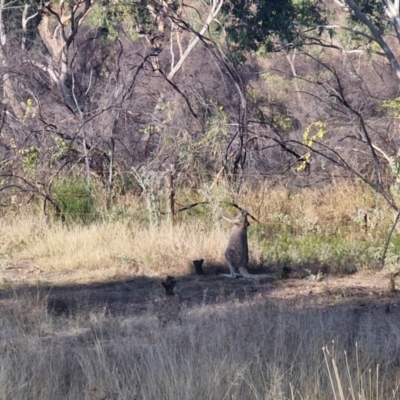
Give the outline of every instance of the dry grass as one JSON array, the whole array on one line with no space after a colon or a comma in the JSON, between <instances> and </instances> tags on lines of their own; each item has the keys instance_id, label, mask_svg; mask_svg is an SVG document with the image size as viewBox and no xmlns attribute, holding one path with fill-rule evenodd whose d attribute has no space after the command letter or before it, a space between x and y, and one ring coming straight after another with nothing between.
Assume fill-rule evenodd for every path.
<instances>
[{"instance_id":1,"label":"dry grass","mask_svg":"<svg viewBox=\"0 0 400 400\"><path fill-rule=\"evenodd\" d=\"M200 305L196 308L179 307L179 318L161 324L160 311L155 302L149 302L147 311L140 315L119 316L83 308L70 317L55 317L46 309L46 296L39 293L27 292L3 301L0 310L0 399L66 399L168 399L181 400L214 399L333 400L394 400L400 398L399 341L400 323L399 310L387 316L382 309L373 306L355 309L342 306L321 310L308 303L300 303L294 308L259 299L239 303L227 298L218 305Z\"/></svg>"},{"instance_id":2,"label":"dry grass","mask_svg":"<svg viewBox=\"0 0 400 400\"><path fill-rule=\"evenodd\" d=\"M221 220L221 214L233 215L216 201L210 206L179 214L174 229L167 222L153 228L129 212L123 217L105 216L102 222L84 226L47 225L40 215L27 212L4 216L0 221L0 265L4 280L0 293L0 400L37 399L109 400L114 399L189 399L354 400L396 400L400 398L400 311L394 302L386 314L383 304L368 304L360 308L344 304L322 309L310 300L281 301L256 295L238 301L234 291L228 297L221 281L218 304L207 304L207 289L198 295L190 307L179 296L161 297L161 285L131 288L123 279L114 293L96 292L98 285L94 286L88 299L75 298L67 285L60 288L66 296L52 299L54 289L19 289L15 282L9 283L8 273L17 280L26 279L25 272L35 266L32 280L50 280L52 284L79 281L84 283L138 275L156 276L167 273L187 273L194 258L205 258L208 265L223 263L223 253L229 234L229 225ZM327 189L290 193L283 188L252 191L243 189L235 201L244 206L250 206L261 224L250 226L250 245L253 261L286 264L324 263L372 268L393 217L385 205L368 190L360 186L341 185ZM113 309L95 305L96 296L111 296L119 304ZM395 234L389 259L397 262L398 239ZM132 296L137 296L141 302L134 314L129 307ZM365 209L368 216L368 228L359 217L358 209ZM230 194L219 187L215 199L228 199Z\"/></svg>"},{"instance_id":3,"label":"dry grass","mask_svg":"<svg viewBox=\"0 0 400 400\"><path fill-rule=\"evenodd\" d=\"M7 221L3 220L0 226L2 241L0 245L7 263L19 265L28 262L46 273L57 272L61 274L67 272L74 275L75 279L87 279L93 271L99 271L92 277L108 279L116 276L129 275L142 275L153 276L168 273L180 274L190 272L192 260L202 257L207 259L208 263L221 263L223 258L223 249L229 233L228 228L220 225L215 225L208 229L206 222L198 221L192 224L178 224L172 229L168 223L158 227L142 226L135 227L130 221L98 223L87 226L75 226L68 228L58 225L48 227L35 216L25 216L24 218Z\"/></svg>"},{"instance_id":4,"label":"dry grass","mask_svg":"<svg viewBox=\"0 0 400 400\"><path fill-rule=\"evenodd\" d=\"M103 222L86 225L63 226L59 224L47 225L41 215L25 212L3 217L0 221L0 255L3 265L13 266L26 265L43 272L36 278L41 279L47 274L63 274L63 279L77 280L110 279L117 277L141 275L183 274L192 271L192 260L203 257L208 265L219 265L224 263L223 254L229 233L230 226L222 220L221 215L233 215L234 209L225 209L217 199L227 199L231 194L223 188L217 188L214 204L177 215L177 224L173 228L165 221L158 227L152 227L143 222L144 208L141 222L130 215L123 218L103 218ZM250 229L250 244L253 263L258 265L307 264L331 265L338 270L354 264L351 269L374 268L394 215L380 199L364 186L358 185L342 184L324 189L311 189L293 193L284 188L271 189L267 187L251 191L244 188L234 201L244 206L250 206L261 224L253 224ZM393 265L397 263L397 249L400 245L395 237L387 259ZM368 226L365 230L363 215L367 212ZM199 196L185 199L189 202L197 200ZM134 210L137 216L137 204Z\"/></svg>"},{"instance_id":5,"label":"dry grass","mask_svg":"<svg viewBox=\"0 0 400 400\"><path fill-rule=\"evenodd\" d=\"M366 210L370 219L369 226L375 228L377 224L376 217L380 219L379 226L388 226L393 219L392 215L384 201L368 188L360 184L352 184L343 182L338 185L334 185L318 189L311 188L292 193L283 187L272 191L267 187L258 193L251 192L246 195L254 205L256 216L267 225L283 227L289 225L295 233L320 230L333 233L339 228L348 224L356 233L359 229L358 220L359 210ZM379 210L382 214L376 215Z\"/></svg>"}]
</instances>

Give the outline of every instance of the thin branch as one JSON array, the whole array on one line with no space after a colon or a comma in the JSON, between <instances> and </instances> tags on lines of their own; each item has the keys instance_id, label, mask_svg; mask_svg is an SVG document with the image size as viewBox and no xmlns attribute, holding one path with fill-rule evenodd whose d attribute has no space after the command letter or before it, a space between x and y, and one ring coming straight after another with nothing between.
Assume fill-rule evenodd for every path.
<instances>
[{"instance_id":1,"label":"thin branch","mask_svg":"<svg viewBox=\"0 0 400 400\"><path fill-rule=\"evenodd\" d=\"M48 73L50 77L54 82L58 84L59 82L59 80L58 73L52 68L34 60L24 60L25 63L28 63Z\"/></svg>"},{"instance_id":2,"label":"thin branch","mask_svg":"<svg viewBox=\"0 0 400 400\"><path fill-rule=\"evenodd\" d=\"M389 245L395 228L400 218L400 211L398 211L394 222L388 235L385 245L384 250L381 257L381 266L384 267L385 263L386 256Z\"/></svg>"}]
</instances>

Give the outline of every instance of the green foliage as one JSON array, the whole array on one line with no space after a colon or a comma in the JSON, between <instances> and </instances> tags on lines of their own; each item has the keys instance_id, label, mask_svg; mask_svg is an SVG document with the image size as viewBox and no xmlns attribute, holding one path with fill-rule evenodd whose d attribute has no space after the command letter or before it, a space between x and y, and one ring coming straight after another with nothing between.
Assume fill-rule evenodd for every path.
<instances>
[{"instance_id":1,"label":"green foliage","mask_svg":"<svg viewBox=\"0 0 400 400\"><path fill-rule=\"evenodd\" d=\"M351 273L364 268L367 266L371 267L378 264L382 251L382 246L374 240L350 240L347 235L328 235L311 233L298 236L286 232L282 232L274 238L265 243L263 258L273 265L284 265L291 266L295 268L306 268L313 267L317 269L321 269L328 268L330 272L339 273ZM393 263L394 246L391 246L389 258Z\"/></svg>"},{"instance_id":2,"label":"green foliage","mask_svg":"<svg viewBox=\"0 0 400 400\"><path fill-rule=\"evenodd\" d=\"M130 4L121 2L117 0L108 0L98 4L96 4L87 19L89 24L100 26L105 36L109 36L116 39L119 35L119 25L124 24L124 28L128 31L132 33L134 32L133 28L136 14L140 8L140 4Z\"/></svg>"},{"instance_id":3,"label":"green foliage","mask_svg":"<svg viewBox=\"0 0 400 400\"><path fill-rule=\"evenodd\" d=\"M206 145L211 147L214 151L221 148L221 143L225 143L225 140L230 137L227 131L228 116L224 108L224 106L213 100L210 100L210 105L212 106L208 111L207 126L208 130L204 134L203 138L198 141L197 146L201 146Z\"/></svg>"},{"instance_id":4,"label":"green foliage","mask_svg":"<svg viewBox=\"0 0 400 400\"><path fill-rule=\"evenodd\" d=\"M395 99L388 99L383 101L382 106L387 109L388 109L391 114L396 118L399 118L400 116L400 97L396 97Z\"/></svg>"},{"instance_id":5,"label":"green foliage","mask_svg":"<svg viewBox=\"0 0 400 400\"><path fill-rule=\"evenodd\" d=\"M383 2L379 1L363 0L357 0L357 4L360 9L382 34L388 33L389 24L386 18L381 18L385 13L383 7ZM348 19L350 26L354 27L355 29L362 30L359 19L352 13L348 13Z\"/></svg>"},{"instance_id":6,"label":"green foliage","mask_svg":"<svg viewBox=\"0 0 400 400\"><path fill-rule=\"evenodd\" d=\"M284 132L289 132L293 130L293 129L297 127L297 121L292 117L284 114L280 112L280 108L279 105L271 105L271 110L273 113L272 118L273 126L277 128L279 131Z\"/></svg>"},{"instance_id":7,"label":"green foliage","mask_svg":"<svg viewBox=\"0 0 400 400\"><path fill-rule=\"evenodd\" d=\"M279 91L279 93L284 93L286 94L291 90L292 86L290 82L286 79L277 74L273 74L268 72L265 72L261 75L270 88L272 92L276 93L276 91Z\"/></svg>"},{"instance_id":8,"label":"green foliage","mask_svg":"<svg viewBox=\"0 0 400 400\"><path fill-rule=\"evenodd\" d=\"M52 136L53 140L55 143L56 151L54 155L56 158L60 158L65 155L66 155L68 151L70 146L69 145L66 141L66 140L61 137L54 135Z\"/></svg>"},{"instance_id":9,"label":"green foliage","mask_svg":"<svg viewBox=\"0 0 400 400\"><path fill-rule=\"evenodd\" d=\"M32 114L32 107L34 103L33 99L29 98L28 98L26 102L25 114L23 119L24 123L28 117Z\"/></svg>"},{"instance_id":10,"label":"green foliage","mask_svg":"<svg viewBox=\"0 0 400 400\"><path fill-rule=\"evenodd\" d=\"M135 179L140 186L142 190L142 195L145 199L150 224L153 226L159 226L161 221L161 212L160 207L163 193L163 189L165 178L166 177L156 171L148 171L143 168L136 169L133 165L131 168L132 174Z\"/></svg>"},{"instance_id":11,"label":"green foliage","mask_svg":"<svg viewBox=\"0 0 400 400\"><path fill-rule=\"evenodd\" d=\"M243 0L232 0L226 2L223 8L223 13L230 16L229 22L226 26L228 38L232 43L235 51L244 54L244 51L256 51L263 48L265 52L271 52L282 46L301 46L304 40L302 33L302 28L317 25L321 25L326 21L316 2L311 0L261 0L254 2L250 2Z\"/></svg>"},{"instance_id":12,"label":"green foliage","mask_svg":"<svg viewBox=\"0 0 400 400\"><path fill-rule=\"evenodd\" d=\"M346 16L343 25L350 29L336 31L336 40L338 40L345 49L349 50L362 48L367 50L381 51L380 47L376 42L372 41L366 36L371 36L371 32L368 27L361 22L355 15L353 12L349 12ZM360 9L373 24L382 35L388 34L391 29L390 22L381 16L385 13L384 12L381 1L358 0L356 2Z\"/></svg>"},{"instance_id":13,"label":"green foliage","mask_svg":"<svg viewBox=\"0 0 400 400\"><path fill-rule=\"evenodd\" d=\"M54 144L52 148L53 151L50 157L49 163L49 167L52 168L55 166L57 161L63 160L67 160L72 161L70 160L78 158L77 151L73 146L72 143L65 140L64 138L57 135L52 135L52 137Z\"/></svg>"},{"instance_id":14,"label":"green foliage","mask_svg":"<svg viewBox=\"0 0 400 400\"><path fill-rule=\"evenodd\" d=\"M160 128L154 125L149 125L145 127L138 131L144 134L151 134L158 133L160 132Z\"/></svg>"},{"instance_id":15,"label":"green foliage","mask_svg":"<svg viewBox=\"0 0 400 400\"><path fill-rule=\"evenodd\" d=\"M95 6L89 18L94 23L101 27L112 37L116 38L119 34L119 29L123 26L124 31L130 33L133 39L138 39L140 34L147 34L153 36L157 34L157 23L154 23L154 19L149 10L150 7L158 7L155 4L146 0L140 0L136 2L126 2L119 0L104 0L102 3ZM172 1L167 3L170 10L176 10L178 7L178 2Z\"/></svg>"},{"instance_id":16,"label":"green foliage","mask_svg":"<svg viewBox=\"0 0 400 400\"><path fill-rule=\"evenodd\" d=\"M249 88L246 92L247 96L247 101L251 104L253 105L266 104L267 100L266 93L262 90L258 90L253 88Z\"/></svg>"},{"instance_id":17,"label":"green foliage","mask_svg":"<svg viewBox=\"0 0 400 400\"><path fill-rule=\"evenodd\" d=\"M23 155L22 156L23 168L25 173L33 172L36 168L40 160L40 151L37 147L32 146L31 147L24 149L19 150L19 154Z\"/></svg>"},{"instance_id":18,"label":"green foliage","mask_svg":"<svg viewBox=\"0 0 400 400\"><path fill-rule=\"evenodd\" d=\"M304 132L302 140L303 145L310 149L311 149L315 141L324 137L327 132L326 127L326 123L320 121L316 121L308 126ZM310 163L311 157L311 150L303 156L301 161L299 165L295 169L296 172L301 171L307 168ZM316 127L316 132L312 135L310 134L312 127Z\"/></svg>"},{"instance_id":19,"label":"green foliage","mask_svg":"<svg viewBox=\"0 0 400 400\"><path fill-rule=\"evenodd\" d=\"M259 119L273 126L281 132L289 132L298 127L298 120L288 114L286 104L293 92L293 87L292 82L276 74L266 72L262 74L262 77L268 85L269 90L268 98L263 94L258 93L254 90L248 92L249 101L256 106Z\"/></svg>"},{"instance_id":20,"label":"green foliage","mask_svg":"<svg viewBox=\"0 0 400 400\"><path fill-rule=\"evenodd\" d=\"M272 126L273 126L281 132L289 132L299 127L297 119L289 115L286 110L285 102L292 88L291 82L275 74L265 73L261 75L269 86L269 94L268 98L264 93L254 89L247 90L247 96L249 104L251 104L256 111L257 117L259 120Z\"/></svg>"},{"instance_id":21,"label":"green foliage","mask_svg":"<svg viewBox=\"0 0 400 400\"><path fill-rule=\"evenodd\" d=\"M341 30L335 38L339 39L344 48L348 50L357 49L366 45L370 42L366 37L360 34L360 32L370 36L370 31L366 26L362 24L357 21L357 23L350 21L349 26L352 30L351 31L347 30Z\"/></svg>"},{"instance_id":22,"label":"green foliage","mask_svg":"<svg viewBox=\"0 0 400 400\"><path fill-rule=\"evenodd\" d=\"M189 131L185 129L179 129L179 137L173 130L172 134L163 138L164 151L169 151L174 154L176 164L189 175L192 174L200 179L206 179L210 172L216 165L219 169L224 156L227 144L230 137L229 132L229 115L224 106L217 100L208 98L206 104L201 106L201 111L203 115L204 127L204 131L193 134Z\"/></svg>"},{"instance_id":23,"label":"green foliage","mask_svg":"<svg viewBox=\"0 0 400 400\"><path fill-rule=\"evenodd\" d=\"M389 244L388 251L386 255L385 262L385 266L392 269L396 268L397 269L400 262L400 237L398 236L394 236ZM378 254L377 253L377 258L380 258L382 254L383 250L383 245L382 247L378 249L380 250Z\"/></svg>"},{"instance_id":24,"label":"green foliage","mask_svg":"<svg viewBox=\"0 0 400 400\"><path fill-rule=\"evenodd\" d=\"M136 192L139 190L139 186L136 180L133 175L129 172L125 172L120 175L121 176L116 176L114 180L114 193L120 195L125 195L129 192L131 191Z\"/></svg>"},{"instance_id":25,"label":"green foliage","mask_svg":"<svg viewBox=\"0 0 400 400\"><path fill-rule=\"evenodd\" d=\"M72 223L83 223L85 224L93 222L97 217L97 213L95 207L95 199L93 193L87 189L85 180L80 178L69 178L55 182L53 186L53 196L59 207L67 222Z\"/></svg>"}]
</instances>

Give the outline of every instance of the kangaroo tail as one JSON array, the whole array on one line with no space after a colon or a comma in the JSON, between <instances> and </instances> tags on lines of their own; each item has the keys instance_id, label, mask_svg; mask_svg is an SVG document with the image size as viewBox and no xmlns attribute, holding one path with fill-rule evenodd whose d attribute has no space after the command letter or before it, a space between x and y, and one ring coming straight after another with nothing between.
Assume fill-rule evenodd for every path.
<instances>
[{"instance_id":1,"label":"kangaroo tail","mask_svg":"<svg viewBox=\"0 0 400 400\"><path fill-rule=\"evenodd\" d=\"M260 279L269 278L273 278L275 274L272 273L268 274L250 274L247 270L247 269L243 267L239 267L239 271L242 276L247 278L254 279Z\"/></svg>"}]
</instances>

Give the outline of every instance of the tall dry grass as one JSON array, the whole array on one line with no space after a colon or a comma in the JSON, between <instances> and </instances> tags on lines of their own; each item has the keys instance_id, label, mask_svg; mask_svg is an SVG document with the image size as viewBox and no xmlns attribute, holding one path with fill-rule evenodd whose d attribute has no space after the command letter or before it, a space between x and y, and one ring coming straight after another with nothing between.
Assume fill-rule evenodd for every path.
<instances>
[{"instance_id":1,"label":"tall dry grass","mask_svg":"<svg viewBox=\"0 0 400 400\"><path fill-rule=\"evenodd\" d=\"M153 276L168 273L189 273L191 261L201 257L205 258L209 264L222 263L223 249L228 233L227 227L223 228L221 224L208 228L205 221L188 224L178 224L172 228L168 223L158 227L144 226L135 226L135 222L127 221L100 223L95 223L88 226L75 226L68 228L58 224L48 228L43 222L39 223L37 217L31 215L19 220L14 220L2 225L0 229L3 239L1 244L2 250L7 257L6 262L16 264L28 261L45 272L75 272L77 278L82 274L81 279L90 276L90 271L98 271L97 277L109 278L115 275L119 276L128 274Z\"/></svg>"},{"instance_id":2,"label":"tall dry grass","mask_svg":"<svg viewBox=\"0 0 400 400\"><path fill-rule=\"evenodd\" d=\"M322 310L307 302L297 302L297 308L264 300L250 300L238 303L229 298L218 305L201 304L195 308L182 307L178 310L180 318L161 325L157 306L149 304L148 311L140 315L112 315L106 312L81 308L73 317L56 317L49 313L45 305L45 295L30 293L16 294L2 304L0 311L0 400L50 399L130 399L160 399L187 400L210 399L333 400L394 400L400 398L399 338L400 326L399 310L393 309L392 314L386 315L382 307L369 306L360 308L332 307Z\"/></svg>"}]
</instances>

